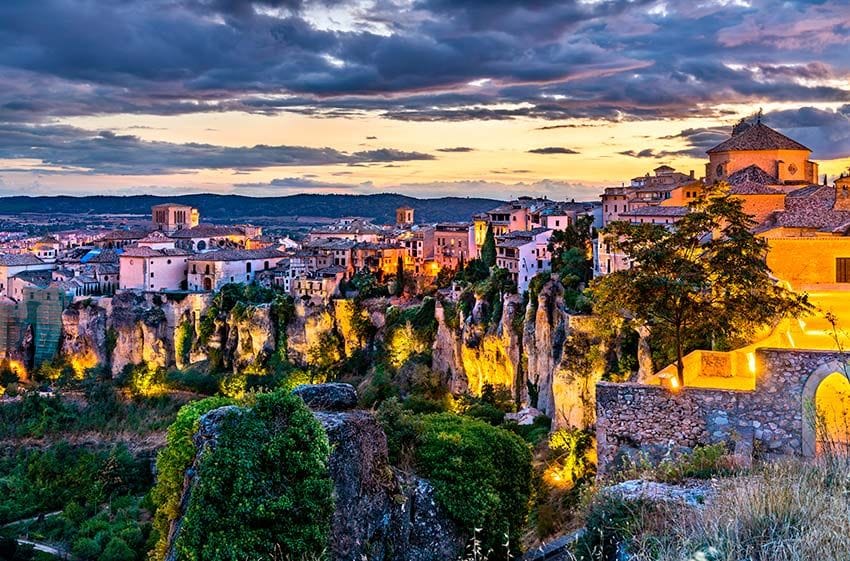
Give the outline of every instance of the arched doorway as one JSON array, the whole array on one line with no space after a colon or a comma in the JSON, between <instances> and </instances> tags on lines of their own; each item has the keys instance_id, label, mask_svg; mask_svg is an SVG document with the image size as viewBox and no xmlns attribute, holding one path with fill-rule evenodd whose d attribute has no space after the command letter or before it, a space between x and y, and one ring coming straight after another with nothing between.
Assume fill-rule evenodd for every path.
<instances>
[{"instance_id":1,"label":"arched doorway","mask_svg":"<svg viewBox=\"0 0 850 561\"><path fill-rule=\"evenodd\" d=\"M813 457L825 451L850 452L850 380L848 380L846 366L836 360L823 365L810 375L804 386L802 398L803 415L802 450L805 457Z\"/></svg>"},{"instance_id":2,"label":"arched doorway","mask_svg":"<svg viewBox=\"0 0 850 561\"><path fill-rule=\"evenodd\" d=\"M203 280L203 287L204 291L211 291L212 289L212 282L210 278L206 276Z\"/></svg>"},{"instance_id":3,"label":"arched doorway","mask_svg":"<svg viewBox=\"0 0 850 561\"><path fill-rule=\"evenodd\" d=\"M843 372L836 372L831 374L823 380L816 391L814 403L815 415L816 453L828 452L845 454L850 452L850 382Z\"/></svg>"}]
</instances>

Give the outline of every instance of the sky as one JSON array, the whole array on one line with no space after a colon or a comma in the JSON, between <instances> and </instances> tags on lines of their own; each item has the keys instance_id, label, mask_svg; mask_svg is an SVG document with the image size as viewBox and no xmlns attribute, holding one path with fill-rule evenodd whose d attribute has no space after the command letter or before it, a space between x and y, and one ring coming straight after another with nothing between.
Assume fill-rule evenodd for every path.
<instances>
[{"instance_id":1,"label":"sky","mask_svg":"<svg viewBox=\"0 0 850 561\"><path fill-rule=\"evenodd\" d=\"M621 184L662 164L704 175L705 150L727 138L734 123L762 109L764 122L810 147L822 173L835 177L850 165L850 1L837 0L115 0L1 0L0 5L0 195L233 193L260 196L306 193L401 193L425 198L448 195L505 198L527 194L578 200L595 199L603 187Z\"/></svg>"}]
</instances>

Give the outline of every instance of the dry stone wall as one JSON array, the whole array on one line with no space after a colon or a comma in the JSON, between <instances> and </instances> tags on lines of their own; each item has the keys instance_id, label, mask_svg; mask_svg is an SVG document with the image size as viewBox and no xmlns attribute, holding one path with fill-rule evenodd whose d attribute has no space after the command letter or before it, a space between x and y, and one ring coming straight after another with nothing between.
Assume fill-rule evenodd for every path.
<instances>
[{"instance_id":1,"label":"dry stone wall","mask_svg":"<svg viewBox=\"0 0 850 561\"><path fill-rule=\"evenodd\" d=\"M814 443L810 420L805 413L820 382L831 373L841 371L845 358L835 352L774 349L758 349L756 353L757 388L753 391L694 388L685 388L676 392L657 386L630 383L620 384L600 382L596 390L597 440L600 475L616 467L623 456L638 451L657 458L677 448L692 448L698 445L725 443L739 455L752 457L752 450L767 457L798 456L811 455Z\"/></svg>"}]
</instances>

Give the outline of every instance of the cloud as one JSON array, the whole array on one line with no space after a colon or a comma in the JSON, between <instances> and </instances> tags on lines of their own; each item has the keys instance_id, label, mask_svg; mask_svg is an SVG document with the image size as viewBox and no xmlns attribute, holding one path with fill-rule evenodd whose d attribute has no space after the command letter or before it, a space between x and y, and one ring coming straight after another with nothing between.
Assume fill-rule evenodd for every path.
<instances>
[{"instance_id":1,"label":"cloud","mask_svg":"<svg viewBox=\"0 0 850 561\"><path fill-rule=\"evenodd\" d=\"M276 178L269 182L238 183L233 186L238 189L249 189L265 191L272 189L307 190L332 190L336 191L341 190L367 189L373 186L372 182L364 182L356 184L352 184L340 182L327 182L311 178L306 176L294 177Z\"/></svg>"},{"instance_id":2,"label":"cloud","mask_svg":"<svg viewBox=\"0 0 850 561\"><path fill-rule=\"evenodd\" d=\"M172 115L185 113L239 111L259 113L298 112L315 116L347 117L377 111L385 118L412 121L504 120L525 117L554 120L577 118L612 120L716 115L719 103L782 101L803 102L850 100L846 46L850 33L850 15L841 1L753 0L749 3L665 1L663 13L651 9L657 0L617 0L593 2L539 0L532 3L431 0L349 2L342 0L128 0L95 4L73 0L46 0L42 2L2 2L0 10L0 121L46 122L49 118L113 113Z\"/></svg>"},{"instance_id":3,"label":"cloud","mask_svg":"<svg viewBox=\"0 0 850 561\"><path fill-rule=\"evenodd\" d=\"M546 147L542 148L531 149L527 151L530 153L544 155L566 154L570 155L574 154L578 154L580 153L570 148L560 147Z\"/></svg>"},{"instance_id":4,"label":"cloud","mask_svg":"<svg viewBox=\"0 0 850 561\"><path fill-rule=\"evenodd\" d=\"M475 151L475 149L470 147L464 147L454 147L438 148L437 151L447 153L466 153Z\"/></svg>"},{"instance_id":5,"label":"cloud","mask_svg":"<svg viewBox=\"0 0 850 561\"><path fill-rule=\"evenodd\" d=\"M619 154L636 158L658 158L663 157L655 153L654 149L649 148L638 151L629 150L618 152Z\"/></svg>"},{"instance_id":6,"label":"cloud","mask_svg":"<svg viewBox=\"0 0 850 561\"><path fill-rule=\"evenodd\" d=\"M109 130L94 132L70 126L56 125L32 126L34 125L0 123L0 159L35 159L48 166L57 166L71 172L128 175L142 175L178 173L201 169L229 169L252 170L281 166L314 166L344 164L362 164L435 159L429 154L386 148L348 153L327 147L321 148L279 145L258 145L247 147L230 147L199 143L176 143L143 140L133 135L121 135Z\"/></svg>"},{"instance_id":7,"label":"cloud","mask_svg":"<svg viewBox=\"0 0 850 561\"><path fill-rule=\"evenodd\" d=\"M814 159L828 159L847 158L850 154L850 104L839 107L835 110L806 107L781 111L768 112L763 118L763 122L791 137L812 149Z\"/></svg>"}]
</instances>

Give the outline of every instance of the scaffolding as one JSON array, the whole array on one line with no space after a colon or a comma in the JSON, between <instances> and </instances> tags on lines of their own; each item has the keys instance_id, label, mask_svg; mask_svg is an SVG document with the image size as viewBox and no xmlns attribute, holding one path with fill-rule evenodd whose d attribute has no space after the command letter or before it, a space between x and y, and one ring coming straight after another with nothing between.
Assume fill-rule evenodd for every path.
<instances>
[{"instance_id":1,"label":"scaffolding","mask_svg":"<svg viewBox=\"0 0 850 561\"><path fill-rule=\"evenodd\" d=\"M30 366L35 370L42 364L53 359L59 349L62 335L62 313L71 301L71 296L63 289L57 286L27 287L23 289L22 300L17 302L7 299L0 303L0 358L21 358L26 362L31 362ZM29 332L32 336L31 341L25 341Z\"/></svg>"}]
</instances>

